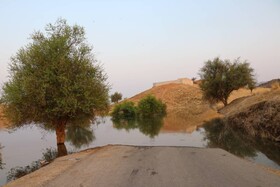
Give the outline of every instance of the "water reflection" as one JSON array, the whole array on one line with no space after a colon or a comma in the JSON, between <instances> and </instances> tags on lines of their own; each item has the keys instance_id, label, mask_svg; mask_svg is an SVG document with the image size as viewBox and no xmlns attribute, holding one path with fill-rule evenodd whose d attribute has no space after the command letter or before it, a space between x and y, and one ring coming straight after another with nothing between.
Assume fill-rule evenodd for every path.
<instances>
[{"instance_id":1,"label":"water reflection","mask_svg":"<svg viewBox=\"0 0 280 187\"><path fill-rule=\"evenodd\" d=\"M3 147L2 147L0 143L0 169L3 169L4 164L2 160L2 152L1 152Z\"/></svg>"},{"instance_id":2,"label":"water reflection","mask_svg":"<svg viewBox=\"0 0 280 187\"><path fill-rule=\"evenodd\" d=\"M91 130L91 126L93 122L91 119L87 118L82 118L78 120L74 120L70 122L69 123L66 128L66 142L68 142L73 146L78 149L79 149L83 146L88 146L91 142L95 140L95 138L92 128ZM67 155L67 149L64 143L59 143L61 144L57 144L57 146L58 156L63 156ZM51 132L55 132L55 128L53 125L49 124L47 125L46 124L39 126L44 129Z\"/></svg>"},{"instance_id":3,"label":"water reflection","mask_svg":"<svg viewBox=\"0 0 280 187\"><path fill-rule=\"evenodd\" d=\"M48 148L41 154L43 154L42 158L36 161L33 161L31 164L24 167L15 167L11 168L8 172L7 178L7 182L17 179L34 171L38 169L45 164L49 163L50 162L56 158L58 158L57 157L59 153L54 149Z\"/></svg>"},{"instance_id":4,"label":"water reflection","mask_svg":"<svg viewBox=\"0 0 280 187\"><path fill-rule=\"evenodd\" d=\"M150 136L148 137L153 138L159 134L160 130L163 125L163 117L154 117L152 118L147 118L138 120L138 127L140 131L144 134Z\"/></svg>"},{"instance_id":5,"label":"water reflection","mask_svg":"<svg viewBox=\"0 0 280 187\"><path fill-rule=\"evenodd\" d=\"M240 157L248 157L253 158L257 157L259 152L261 152L265 155L271 160L272 160L278 164L280 164L280 145L274 142L268 140L251 137L242 132L238 129L234 129L226 123L221 119L215 119L206 123L203 127L205 130L205 135L204 139L208 141L207 147L218 147L223 149L227 151Z\"/></svg>"},{"instance_id":6,"label":"water reflection","mask_svg":"<svg viewBox=\"0 0 280 187\"><path fill-rule=\"evenodd\" d=\"M148 136L151 138L153 138L158 135L163 125L163 117L151 117L153 118L149 118L129 119L112 119L113 124L115 129L124 129L128 131L131 129L139 129L139 131Z\"/></svg>"},{"instance_id":7,"label":"water reflection","mask_svg":"<svg viewBox=\"0 0 280 187\"><path fill-rule=\"evenodd\" d=\"M85 145L88 146L91 142L95 140L95 137L92 130L90 126L90 124L84 124L82 125L72 125L67 128L66 137L66 141L71 143L74 147L79 149L80 148Z\"/></svg>"},{"instance_id":8,"label":"water reflection","mask_svg":"<svg viewBox=\"0 0 280 187\"><path fill-rule=\"evenodd\" d=\"M37 168L41 167L41 161L46 160L50 161L58 156L64 155L70 152L74 152L79 151L88 147L94 147L112 144L132 145L141 146L180 146L203 147L218 147L230 152L238 156L248 158L256 162L276 169L280 169L280 145L274 142L251 138L236 130L231 128L221 120L217 119L207 123L202 127L197 129L196 126L192 126L192 119L186 119L182 121L174 116L163 118L159 118L139 120L117 120L111 121L110 117L104 118L100 118L92 123L88 121L84 121L76 122L68 126L66 132L66 140L65 144L60 144L56 147L54 128L45 126L40 128L37 123L23 128L19 128L11 133L7 131L0 131L0 142L4 149L0 149L0 152L5 162L4 169L0 169L0 186L6 183L7 174L9 174L9 181L35 170ZM43 150L43 158L40 152ZM51 147L50 151L45 149ZM14 167L16 166L24 166L22 167Z\"/></svg>"}]
</instances>

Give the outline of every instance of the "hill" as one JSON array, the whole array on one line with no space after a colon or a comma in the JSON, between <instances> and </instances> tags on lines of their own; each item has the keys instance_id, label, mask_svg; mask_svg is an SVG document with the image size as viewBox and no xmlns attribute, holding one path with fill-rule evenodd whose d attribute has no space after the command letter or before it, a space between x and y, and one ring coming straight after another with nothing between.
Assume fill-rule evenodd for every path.
<instances>
[{"instance_id":1,"label":"hill","mask_svg":"<svg viewBox=\"0 0 280 187\"><path fill-rule=\"evenodd\" d=\"M219 111L226 116L226 120L232 127L240 129L252 136L266 138L276 141L280 142L280 89L276 89L269 92L257 94L251 96L240 98L235 100L227 106Z\"/></svg>"},{"instance_id":2,"label":"hill","mask_svg":"<svg viewBox=\"0 0 280 187\"><path fill-rule=\"evenodd\" d=\"M127 99L128 100L137 103L139 100L148 95L153 95L164 102L167 106L167 116L164 120L164 125L162 131L177 131L191 132L196 129L197 126L202 124L206 121L216 117L220 116L216 111L211 108L207 102L202 99L202 93L198 85L193 85L193 86L181 84L168 84L165 85L154 87L136 95L131 98Z\"/></svg>"},{"instance_id":3,"label":"hill","mask_svg":"<svg viewBox=\"0 0 280 187\"><path fill-rule=\"evenodd\" d=\"M262 83L258 86L260 87L267 88L272 88L276 86L280 87L279 86L280 84L280 79L273 79L267 82Z\"/></svg>"},{"instance_id":4,"label":"hill","mask_svg":"<svg viewBox=\"0 0 280 187\"><path fill-rule=\"evenodd\" d=\"M151 94L160 99L167 105L167 116L164 120L164 125L161 131L170 131L179 132L177 131L191 132L195 130L197 126L201 125L206 121L213 119L213 118L222 117L222 115L217 112L217 108L218 109L223 107L222 102L215 105L211 105L203 99L202 92L200 89L198 84L194 84L193 86L181 84L169 84L165 85L154 87L138 94L126 100L131 101L137 103L141 99L146 96ZM256 95L270 91L270 88L257 88L252 92L248 89L242 88L230 94L229 102L230 102L238 98Z\"/></svg>"}]
</instances>

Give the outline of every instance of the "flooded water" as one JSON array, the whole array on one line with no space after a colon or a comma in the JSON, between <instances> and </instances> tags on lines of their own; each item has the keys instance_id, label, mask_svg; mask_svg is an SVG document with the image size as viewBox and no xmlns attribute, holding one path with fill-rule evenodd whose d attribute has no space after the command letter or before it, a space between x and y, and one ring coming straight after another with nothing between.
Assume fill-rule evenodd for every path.
<instances>
[{"instance_id":1,"label":"flooded water","mask_svg":"<svg viewBox=\"0 0 280 187\"><path fill-rule=\"evenodd\" d=\"M202 147L218 147L230 152L238 156L269 167L280 169L280 145L269 141L263 141L250 138L222 123L222 121L217 119L207 123L205 126L198 128L179 122L177 127L175 122L172 127L164 122L168 121L161 119L134 121L136 120L125 121L127 120L113 121L108 117L100 119L98 123L91 124L87 126L70 126L67 130L66 146L68 153L75 152L85 149L112 144L154 146L179 146ZM13 131L9 130L0 130L0 185L4 184L8 181L16 178L26 171L30 172L38 168L40 160L50 160L57 156L57 149L55 133L53 129L49 128L43 128L37 125L29 125L17 129ZM60 152L66 147L59 147Z\"/></svg>"}]
</instances>

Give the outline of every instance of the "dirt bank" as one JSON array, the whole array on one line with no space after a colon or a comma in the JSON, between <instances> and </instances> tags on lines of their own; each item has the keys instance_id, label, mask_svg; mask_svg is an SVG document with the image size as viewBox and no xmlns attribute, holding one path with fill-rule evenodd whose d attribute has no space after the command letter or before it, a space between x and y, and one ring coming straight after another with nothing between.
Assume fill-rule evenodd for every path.
<instances>
[{"instance_id":1,"label":"dirt bank","mask_svg":"<svg viewBox=\"0 0 280 187\"><path fill-rule=\"evenodd\" d=\"M234 101L226 107L219 111L227 117L225 119L227 123L229 123L232 127L240 129L246 133L252 136L264 138L267 138L274 141L280 141L280 89L272 90L272 91L247 97L240 98Z\"/></svg>"}]
</instances>

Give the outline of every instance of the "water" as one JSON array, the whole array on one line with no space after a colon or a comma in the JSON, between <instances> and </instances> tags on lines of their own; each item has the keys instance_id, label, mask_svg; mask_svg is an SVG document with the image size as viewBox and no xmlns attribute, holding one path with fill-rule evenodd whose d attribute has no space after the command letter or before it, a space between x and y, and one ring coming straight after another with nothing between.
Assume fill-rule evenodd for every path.
<instances>
[{"instance_id":1,"label":"water","mask_svg":"<svg viewBox=\"0 0 280 187\"><path fill-rule=\"evenodd\" d=\"M130 121L116 121L112 122L109 117L99 119L99 123L81 126L71 126L67 131L66 145L68 152L76 152L83 149L112 144L132 145L155 146L179 146L202 147L218 147L228 151L238 156L269 167L280 169L280 145L269 141L263 141L250 138L237 131L230 128L219 120L214 120L208 123L203 127L199 128L182 123L173 123L172 125L165 123L169 120L158 119L154 120ZM38 164L38 160L42 159L47 160L56 156L57 152L56 138L53 129L49 128L43 128L35 124L16 129L15 131L5 130L0 131L0 185L7 183L7 177L16 178L14 173L17 167L22 167L23 170L31 171L37 168Z\"/></svg>"}]
</instances>

